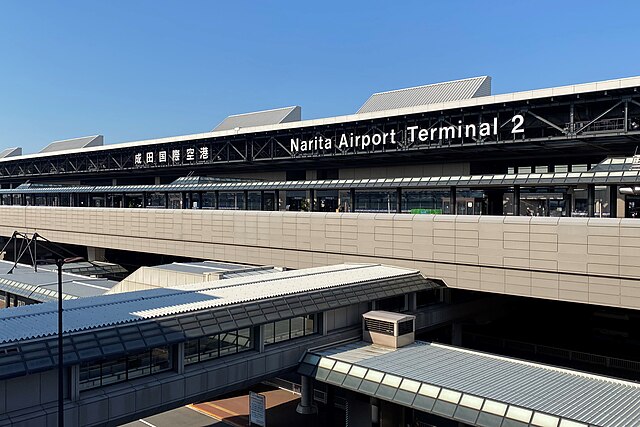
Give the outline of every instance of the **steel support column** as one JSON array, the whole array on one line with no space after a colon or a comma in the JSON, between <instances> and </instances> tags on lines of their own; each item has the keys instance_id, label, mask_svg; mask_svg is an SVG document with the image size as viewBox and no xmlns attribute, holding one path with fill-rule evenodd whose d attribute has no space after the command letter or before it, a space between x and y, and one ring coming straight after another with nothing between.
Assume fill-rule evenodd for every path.
<instances>
[{"instance_id":1,"label":"steel support column","mask_svg":"<svg viewBox=\"0 0 640 427\"><path fill-rule=\"evenodd\" d=\"M454 214L453 215L457 214L457 191L455 186L451 186L450 189L450 214Z\"/></svg>"},{"instance_id":2,"label":"steel support column","mask_svg":"<svg viewBox=\"0 0 640 427\"><path fill-rule=\"evenodd\" d=\"M310 189L312 190L309 190L309 195L310 203L309 210L312 212L316 210L316 193L314 189Z\"/></svg>"},{"instance_id":3,"label":"steel support column","mask_svg":"<svg viewBox=\"0 0 640 427\"><path fill-rule=\"evenodd\" d=\"M296 409L296 412L300 414L306 415L317 414L317 408L313 402L313 379L309 377L303 375L301 378L301 400Z\"/></svg>"},{"instance_id":4,"label":"steel support column","mask_svg":"<svg viewBox=\"0 0 640 427\"><path fill-rule=\"evenodd\" d=\"M350 198L351 212L355 212L356 208L356 192L355 188L352 188L348 191L350 191Z\"/></svg>"},{"instance_id":5,"label":"steel support column","mask_svg":"<svg viewBox=\"0 0 640 427\"><path fill-rule=\"evenodd\" d=\"M396 191L396 213L402 213L402 190L401 188L397 188Z\"/></svg>"},{"instance_id":6,"label":"steel support column","mask_svg":"<svg viewBox=\"0 0 640 427\"><path fill-rule=\"evenodd\" d=\"M588 184L587 187L587 207L588 217L594 217L595 215L595 185L593 184Z\"/></svg>"},{"instance_id":7,"label":"steel support column","mask_svg":"<svg viewBox=\"0 0 640 427\"><path fill-rule=\"evenodd\" d=\"M243 193L243 209L245 210L249 210L249 192L248 190L244 190Z\"/></svg>"},{"instance_id":8,"label":"steel support column","mask_svg":"<svg viewBox=\"0 0 640 427\"><path fill-rule=\"evenodd\" d=\"M610 185L609 188L609 204L610 218L617 218L617 195L618 189L617 185Z\"/></svg>"},{"instance_id":9,"label":"steel support column","mask_svg":"<svg viewBox=\"0 0 640 427\"><path fill-rule=\"evenodd\" d=\"M516 216L520 216L520 198L521 200L520 193L520 186L518 185L514 185L513 208L513 215Z\"/></svg>"},{"instance_id":10,"label":"steel support column","mask_svg":"<svg viewBox=\"0 0 640 427\"><path fill-rule=\"evenodd\" d=\"M274 203L274 210L276 211L280 211L280 192L279 190L275 190L274 195L275 200Z\"/></svg>"}]
</instances>

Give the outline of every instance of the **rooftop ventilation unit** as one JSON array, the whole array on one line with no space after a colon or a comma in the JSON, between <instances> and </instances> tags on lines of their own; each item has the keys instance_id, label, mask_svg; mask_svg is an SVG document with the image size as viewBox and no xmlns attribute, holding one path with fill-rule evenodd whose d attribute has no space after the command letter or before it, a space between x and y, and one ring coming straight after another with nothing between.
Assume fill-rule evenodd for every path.
<instances>
[{"instance_id":1,"label":"rooftop ventilation unit","mask_svg":"<svg viewBox=\"0 0 640 427\"><path fill-rule=\"evenodd\" d=\"M371 311L363 314L363 340L383 347L398 348L411 344L415 341L415 316L385 311Z\"/></svg>"}]
</instances>

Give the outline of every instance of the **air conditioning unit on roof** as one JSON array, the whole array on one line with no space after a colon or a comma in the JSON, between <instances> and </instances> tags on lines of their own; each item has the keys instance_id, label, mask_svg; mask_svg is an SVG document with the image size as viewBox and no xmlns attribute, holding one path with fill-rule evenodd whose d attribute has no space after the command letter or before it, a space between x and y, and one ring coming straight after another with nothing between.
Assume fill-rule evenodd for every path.
<instances>
[{"instance_id":1,"label":"air conditioning unit on roof","mask_svg":"<svg viewBox=\"0 0 640 427\"><path fill-rule=\"evenodd\" d=\"M415 316L411 315L385 311L371 311L363 314L363 340L383 347L398 348L411 344L415 341Z\"/></svg>"}]
</instances>

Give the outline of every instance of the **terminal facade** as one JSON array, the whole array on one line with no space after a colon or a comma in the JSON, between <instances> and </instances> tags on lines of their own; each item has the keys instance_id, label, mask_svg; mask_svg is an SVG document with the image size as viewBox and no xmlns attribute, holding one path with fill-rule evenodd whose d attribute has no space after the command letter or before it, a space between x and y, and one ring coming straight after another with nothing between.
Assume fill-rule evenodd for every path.
<instances>
[{"instance_id":1,"label":"terminal facade","mask_svg":"<svg viewBox=\"0 0 640 427\"><path fill-rule=\"evenodd\" d=\"M638 419L597 399L596 384L610 384L609 393L636 389L640 373L640 265L640 157L636 156L640 132L640 77L491 96L491 78L480 77L372 95L355 115L301 121L300 106L229 116L211 132L152 140L106 145L101 135L53 142L36 154L23 154L20 148L0 150L0 235L5 243L15 233L37 233L89 260L121 264L131 272L142 266L209 260L247 265L253 278L205 278L187 283L153 283L139 277L104 287L125 290L122 294L74 298L69 304L68 349L64 348L66 404L72 425L113 425L229 392L275 376L285 376L302 387L302 412L355 426L356 413L370 413L364 425L396 425L399 421L432 425L507 425L564 426L621 425ZM53 426L54 391L47 388L57 357L53 330L24 332L18 331L0 339L0 382L0 423ZM549 379L521 395L505 396L490 387L473 388L421 375L432 357L459 358L466 363L491 366L488 376L511 382L498 371L527 366L532 376ZM415 343L369 358L362 316L373 309L415 316ZM278 293L254 295L250 289L265 282L288 283L295 274L343 289L346 305L317 288L295 288L296 298L324 298L310 312L277 305L288 298ZM581 372L591 375L580 384L593 407L602 404L602 420L586 410L575 414L533 396L547 391L562 403L574 405L575 394L559 392L559 386ZM8 327L32 318L46 319L56 312L48 299L22 299L32 305L0 311L0 321ZM227 298L233 286L247 287L247 300L230 300L223 318L209 299ZM18 305L16 280L2 274L7 306ZM26 390L39 384L37 400L16 400L8 390ZM248 308L252 295L270 306L270 316ZM466 371L454 363L438 365L443 377ZM345 275L366 272L366 285L345 281ZM88 312L123 316L96 324ZM15 242L8 245L4 260L14 261ZM128 315L150 309L153 315L133 320ZM397 357L397 370L384 364ZM103 307L127 307L113 314ZM159 303L149 308L147 294Z\"/></svg>"}]
</instances>

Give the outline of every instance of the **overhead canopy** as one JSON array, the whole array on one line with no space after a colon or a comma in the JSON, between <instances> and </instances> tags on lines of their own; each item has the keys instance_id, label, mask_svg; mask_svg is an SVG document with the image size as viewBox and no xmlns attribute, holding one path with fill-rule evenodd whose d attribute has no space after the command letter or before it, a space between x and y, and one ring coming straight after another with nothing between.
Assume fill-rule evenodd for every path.
<instances>
[{"instance_id":1,"label":"overhead canopy","mask_svg":"<svg viewBox=\"0 0 640 427\"><path fill-rule=\"evenodd\" d=\"M0 151L0 159L9 157L18 156L22 155L22 148L20 147L12 147L14 148L9 148L1 150Z\"/></svg>"},{"instance_id":2,"label":"overhead canopy","mask_svg":"<svg viewBox=\"0 0 640 427\"><path fill-rule=\"evenodd\" d=\"M47 153L66 150L80 149L89 147L104 146L104 139L102 135L93 135L95 136L90 136L71 139L65 140L55 141L51 143L41 150L39 153Z\"/></svg>"},{"instance_id":3,"label":"overhead canopy","mask_svg":"<svg viewBox=\"0 0 640 427\"><path fill-rule=\"evenodd\" d=\"M640 383L627 381L444 345L417 341L413 344L396 350L359 342L328 349L308 352L302 360L298 372L323 382L475 426L492 427L508 426L573 427L601 426L614 427L640 426Z\"/></svg>"},{"instance_id":4,"label":"overhead canopy","mask_svg":"<svg viewBox=\"0 0 640 427\"><path fill-rule=\"evenodd\" d=\"M491 95L491 77L485 76L438 83L378 93L373 94L360 108L356 114L388 110L411 107L415 107L438 103L462 100L478 97Z\"/></svg>"},{"instance_id":5,"label":"overhead canopy","mask_svg":"<svg viewBox=\"0 0 640 427\"><path fill-rule=\"evenodd\" d=\"M280 272L268 273L172 287L65 301L63 322L66 339L64 361L70 364L123 354L128 350L148 348L187 341L190 337L215 334L289 318L429 289L440 288L441 284L425 278L416 270L389 266L366 264L343 264L338 265ZM0 379L49 369L56 364L48 350L55 349L57 309L55 303L44 303L0 311L0 352L12 352L0 358ZM24 356L25 352L31 355L28 360Z\"/></svg>"},{"instance_id":6,"label":"overhead canopy","mask_svg":"<svg viewBox=\"0 0 640 427\"><path fill-rule=\"evenodd\" d=\"M212 131L232 130L238 128L242 128L266 125L272 125L297 121L301 120L301 106L293 106L288 107L234 115L231 115L226 118L217 126Z\"/></svg>"},{"instance_id":7,"label":"overhead canopy","mask_svg":"<svg viewBox=\"0 0 640 427\"><path fill-rule=\"evenodd\" d=\"M58 283L57 270L39 266L37 273L32 266L18 264L11 274L6 274L15 263L6 261L0 261L0 290L41 302L57 301L58 295L57 289ZM89 277L71 273L63 272L63 299L67 300L102 295L115 286L117 282L101 278Z\"/></svg>"}]
</instances>

